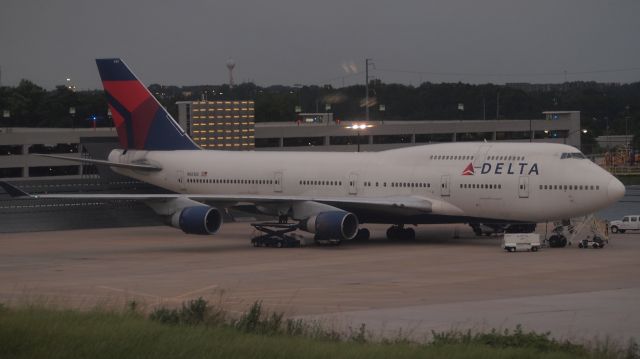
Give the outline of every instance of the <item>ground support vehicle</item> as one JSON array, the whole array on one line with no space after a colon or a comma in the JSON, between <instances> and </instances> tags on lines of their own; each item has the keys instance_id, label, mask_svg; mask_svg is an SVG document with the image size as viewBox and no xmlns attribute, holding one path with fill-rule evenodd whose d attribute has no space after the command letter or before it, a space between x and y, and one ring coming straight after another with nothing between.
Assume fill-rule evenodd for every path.
<instances>
[{"instance_id":1,"label":"ground support vehicle","mask_svg":"<svg viewBox=\"0 0 640 359\"><path fill-rule=\"evenodd\" d=\"M505 233L503 237L502 245L503 249L509 252L524 251L528 251L535 252L539 250L541 246L540 235L536 233Z\"/></svg>"},{"instance_id":2,"label":"ground support vehicle","mask_svg":"<svg viewBox=\"0 0 640 359\"><path fill-rule=\"evenodd\" d=\"M615 220L610 222L610 228L612 233L624 233L628 230L640 230L640 215L625 215L622 220Z\"/></svg>"},{"instance_id":3,"label":"ground support vehicle","mask_svg":"<svg viewBox=\"0 0 640 359\"><path fill-rule=\"evenodd\" d=\"M292 236L287 234L298 229L297 224L287 223L272 223L268 222L266 223L253 223L251 224L255 229L264 233L265 234L252 238L251 242L254 247L275 247L279 248L292 247L300 247L300 240Z\"/></svg>"}]
</instances>

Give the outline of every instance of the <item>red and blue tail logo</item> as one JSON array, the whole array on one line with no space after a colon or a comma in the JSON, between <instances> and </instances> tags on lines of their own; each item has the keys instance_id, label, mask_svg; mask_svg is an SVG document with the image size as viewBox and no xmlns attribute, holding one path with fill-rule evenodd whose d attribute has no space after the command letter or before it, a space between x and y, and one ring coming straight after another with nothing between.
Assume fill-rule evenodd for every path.
<instances>
[{"instance_id":1,"label":"red and blue tail logo","mask_svg":"<svg viewBox=\"0 0 640 359\"><path fill-rule=\"evenodd\" d=\"M121 146L125 149L148 150L194 150L199 148L180 127L171 116L129 69L121 59L97 59L96 62L107 98L109 107L116 127Z\"/></svg>"}]
</instances>

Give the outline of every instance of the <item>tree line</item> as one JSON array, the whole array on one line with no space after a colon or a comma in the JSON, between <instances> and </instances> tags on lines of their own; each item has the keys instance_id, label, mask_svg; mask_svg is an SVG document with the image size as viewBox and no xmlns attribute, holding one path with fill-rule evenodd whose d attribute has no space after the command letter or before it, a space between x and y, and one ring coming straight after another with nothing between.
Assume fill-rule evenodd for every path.
<instances>
[{"instance_id":1,"label":"tree line","mask_svg":"<svg viewBox=\"0 0 640 359\"><path fill-rule=\"evenodd\" d=\"M607 134L635 134L637 147L640 137L640 82L625 84L610 84L591 82L576 82L543 85L527 84L497 85L493 84L437 83L426 82L418 86L385 83L375 80L369 84L370 99L368 103L372 120L397 121L434 120L533 119L542 117L542 111L563 110L581 110L582 126L589 130L589 137ZM176 102L201 99L220 100L253 99L255 103L256 122L281 121L296 121L298 112L333 112L335 120L364 120L364 85L335 88L328 86L258 86L252 83L243 83L233 87L226 85L176 86L152 85L148 88L173 115L177 116ZM64 86L59 86L52 90L47 90L28 80L22 80L16 87L0 87L0 105L2 126L37 127L72 127L111 126L104 94L101 90L73 91Z\"/></svg>"}]
</instances>

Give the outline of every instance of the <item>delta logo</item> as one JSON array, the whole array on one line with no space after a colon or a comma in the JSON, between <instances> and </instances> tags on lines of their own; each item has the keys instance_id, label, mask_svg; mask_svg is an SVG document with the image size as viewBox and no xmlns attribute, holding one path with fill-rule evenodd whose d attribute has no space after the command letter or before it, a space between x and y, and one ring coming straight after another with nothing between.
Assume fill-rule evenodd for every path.
<instances>
[{"instance_id":1,"label":"delta logo","mask_svg":"<svg viewBox=\"0 0 640 359\"><path fill-rule=\"evenodd\" d=\"M472 163L469 163L467 167L466 167L462 173L462 175L466 176L470 175L474 175L474 168Z\"/></svg>"},{"instance_id":2,"label":"delta logo","mask_svg":"<svg viewBox=\"0 0 640 359\"><path fill-rule=\"evenodd\" d=\"M480 167L480 174L488 174L490 173L498 175L506 174L511 175L517 174L522 175L539 175L538 163L531 164L522 162L518 163L507 163L499 162L494 164L486 162ZM475 175L475 169L472 163L469 163L465 168L462 173L463 176Z\"/></svg>"}]
</instances>

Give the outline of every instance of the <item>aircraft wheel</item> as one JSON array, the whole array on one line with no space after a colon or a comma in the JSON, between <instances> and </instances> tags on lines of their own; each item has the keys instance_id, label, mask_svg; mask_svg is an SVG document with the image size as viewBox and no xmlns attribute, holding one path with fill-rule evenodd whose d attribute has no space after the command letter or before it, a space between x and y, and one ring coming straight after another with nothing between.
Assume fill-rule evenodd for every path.
<instances>
[{"instance_id":1,"label":"aircraft wheel","mask_svg":"<svg viewBox=\"0 0 640 359\"><path fill-rule=\"evenodd\" d=\"M412 241L416 239L416 234L414 229L412 228L408 228L403 230L403 237L404 239Z\"/></svg>"},{"instance_id":2,"label":"aircraft wheel","mask_svg":"<svg viewBox=\"0 0 640 359\"><path fill-rule=\"evenodd\" d=\"M355 238L353 239L360 241L368 241L370 238L370 231L366 228L363 228L359 229L357 234Z\"/></svg>"},{"instance_id":3,"label":"aircraft wheel","mask_svg":"<svg viewBox=\"0 0 640 359\"><path fill-rule=\"evenodd\" d=\"M394 240L398 239L399 230L398 229L396 226L392 226L387 230L386 235L388 240Z\"/></svg>"},{"instance_id":4,"label":"aircraft wheel","mask_svg":"<svg viewBox=\"0 0 640 359\"><path fill-rule=\"evenodd\" d=\"M567 239L563 236L561 236L560 240L559 247L563 248L566 247L567 243Z\"/></svg>"}]
</instances>

